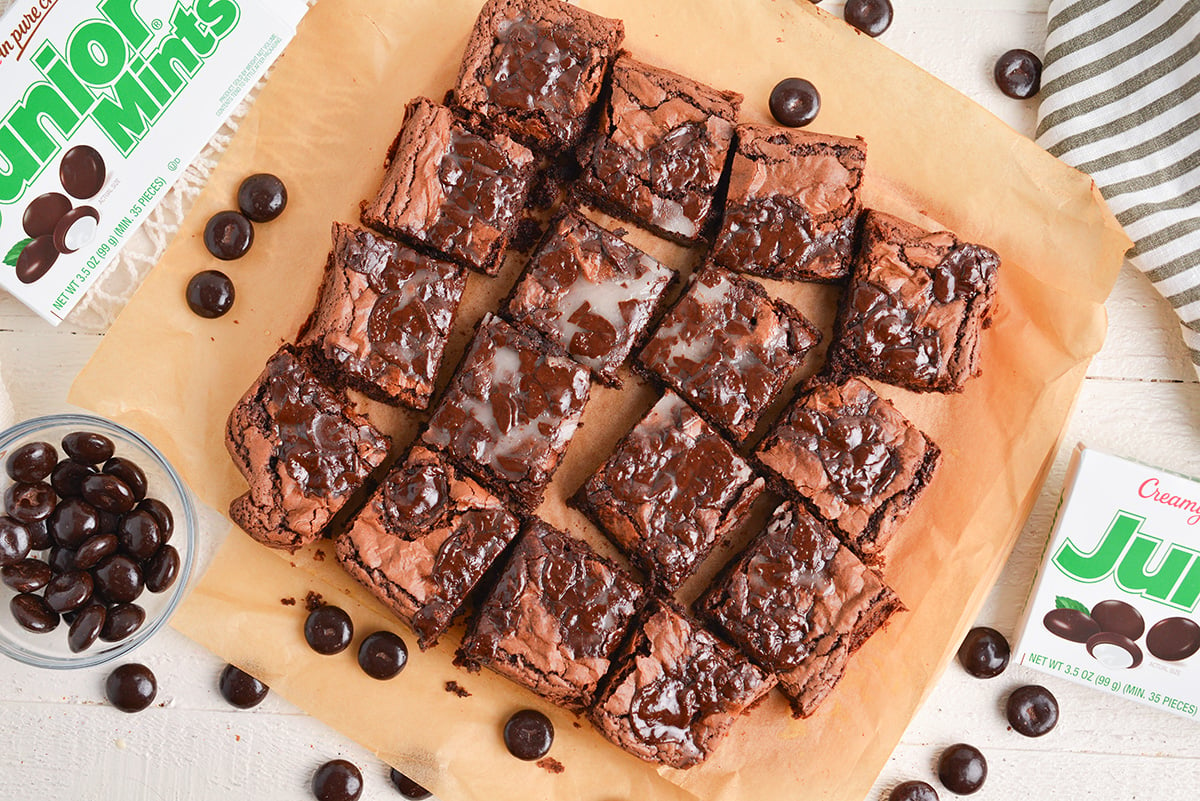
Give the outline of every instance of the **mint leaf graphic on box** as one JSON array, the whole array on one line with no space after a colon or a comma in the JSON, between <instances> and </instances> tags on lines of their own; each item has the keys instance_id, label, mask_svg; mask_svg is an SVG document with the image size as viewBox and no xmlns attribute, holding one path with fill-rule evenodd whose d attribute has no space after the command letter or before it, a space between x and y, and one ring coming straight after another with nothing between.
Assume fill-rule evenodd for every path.
<instances>
[{"instance_id":1,"label":"mint leaf graphic on box","mask_svg":"<svg viewBox=\"0 0 1200 801\"><path fill-rule=\"evenodd\" d=\"M16 243L8 252L2 261L6 266L15 267L20 255L24 248L32 242L32 238L26 238Z\"/></svg>"},{"instance_id":2,"label":"mint leaf graphic on box","mask_svg":"<svg viewBox=\"0 0 1200 801\"><path fill-rule=\"evenodd\" d=\"M1063 596L1056 596L1055 607L1061 609L1074 609L1090 615L1090 611L1088 607L1076 600Z\"/></svg>"}]
</instances>

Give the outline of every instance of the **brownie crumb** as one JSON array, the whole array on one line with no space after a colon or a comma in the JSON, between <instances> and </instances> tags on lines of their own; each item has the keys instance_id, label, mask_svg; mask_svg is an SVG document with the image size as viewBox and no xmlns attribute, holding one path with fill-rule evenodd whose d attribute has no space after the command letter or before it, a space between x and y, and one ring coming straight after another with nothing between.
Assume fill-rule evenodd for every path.
<instances>
[{"instance_id":1,"label":"brownie crumb","mask_svg":"<svg viewBox=\"0 0 1200 801\"><path fill-rule=\"evenodd\" d=\"M538 766L553 774L560 774L564 772L565 768L559 761L551 757L545 757L537 761Z\"/></svg>"},{"instance_id":2,"label":"brownie crumb","mask_svg":"<svg viewBox=\"0 0 1200 801\"><path fill-rule=\"evenodd\" d=\"M452 680L445 683L445 691L453 694L461 698L466 698L472 695L471 693L455 681Z\"/></svg>"},{"instance_id":3,"label":"brownie crumb","mask_svg":"<svg viewBox=\"0 0 1200 801\"><path fill-rule=\"evenodd\" d=\"M324 605L323 596L319 593L310 590L305 597L305 607L309 612L314 611Z\"/></svg>"},{"instance_id":4,"label":"brownie crumb","mask_svg":"<svg viewBox=\"0 0 1200 801\"><path fill-rule=\"evenodd\" d=\"M628 230L623 227L617 227L612 230L611 233L616 236L622 238L626 237L629 233Z\"/></svg>"},{"instance_id":5,"label":"brownie crumb","mask_svg":"<svg viewBox=\"0 0 1200 801\"><path fill-rule=\"evenodd\" d=\"M321 549L317 549L313 554L313 560L319 562L325 560L326 556L325 552Z\"/></svg>"},{"instance_id":6,"label":"brownie crumb","mask_svg":"<svg viewBox=\"0 0 1200 801\"><path fill-rule=\"evenodd\" d=\"M297 602L294 597L285 597L280 599L281 605L288 606L295 606Z\"/></svg>"},{"instance_id":7,"label":"brownie crumb","mask_svg":"<svg viewBox=\"0 0 1200 801\"><path fill-rule=\"evenodd\" d=\"M577 721L572 721L572 726L577 729L581 729L582 728L582 724L581 724Z\"/></svg>"},{"instance_id":8,"label":"brownie crumb","mask_svg":"<svg viewBox=\"0 0 1200 801\"><path fill-rule=\"evenodd\" d=\"M510 243L511 248L522 253L529 253L541 238L543 233L541 228L536 221L525 217L518 223L516 231Z\"/></svg>"}]
</instances>

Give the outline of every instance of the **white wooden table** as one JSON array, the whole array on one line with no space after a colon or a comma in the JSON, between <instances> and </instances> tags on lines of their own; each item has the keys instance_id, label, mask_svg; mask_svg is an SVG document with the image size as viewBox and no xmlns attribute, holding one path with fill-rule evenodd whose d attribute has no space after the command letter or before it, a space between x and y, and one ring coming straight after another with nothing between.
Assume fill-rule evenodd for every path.
<instances>
[{"instance_id":1,"label":"white wooden table","mask_svg":"<svg viewBox=\"0 0 1200 801\"><path fill-rule=\"evenodd\" d=\"M344 756L362 767L367 782L363 799L399 798L387 780L387 768L369 753L273 695L254 711L233 711L215 690L222 661L168 628L136 653L159 677L158 704L135 716L120 713L103 702L104 668L68 673L41 671L0 662L0 799L108 800L253 798L262 801L308 798L312 770L328 759ZM978 799L1154 799L1160 801L1195 799L1200 789L1200 725L1018 667L989 682L973 679L952 663L907 731L869 798L880 799L897 782L914 777L937 785L934 765L943 746L968 741L984 751L991 771ZM1081 440L1112 452L1200 476L1200 390L1170 310L1141 275L1126 266L1109 301L1109 335L1104 348L1092 364L1055 467L1015 551L978 620L1012 636L1044 542L1071 445ZM991 84L991 68L997 55L1014 46L1042 51L1047 0L895 0L897 21L880 40L981 103L1026 135L1033 132L1035 105L1006 99ZM67 387L99 342L99 336L46 325L6 296L0 299L0 361L20 418L66 410ZM1059 698L1063 711L1059 727L1044 739L1028 740L1006 729L1002 706L1009 690L1028 682L1046 683ZM840 16L842 3L826 1L822 7Z\"/></svg>"}]
</instances>

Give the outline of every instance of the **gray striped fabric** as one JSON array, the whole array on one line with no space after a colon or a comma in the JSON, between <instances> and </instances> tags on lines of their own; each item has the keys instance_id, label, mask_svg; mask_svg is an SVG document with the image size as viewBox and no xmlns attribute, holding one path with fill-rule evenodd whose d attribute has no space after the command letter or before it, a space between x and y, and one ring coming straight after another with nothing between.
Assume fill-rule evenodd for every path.
<instances>
[{"instance_id":1,"label":"gray striped fabric","mask_svg":"<svg viewBox=\"0 0 1200 801\"><path fill-rule=\"evenodd\" d=\"M1037 141L1051 153L1092 176L1135 246L1128 255L1177 311L1192 359L1200 374L1200 0L1050 0Z\"/></svg>"}]
</instances>

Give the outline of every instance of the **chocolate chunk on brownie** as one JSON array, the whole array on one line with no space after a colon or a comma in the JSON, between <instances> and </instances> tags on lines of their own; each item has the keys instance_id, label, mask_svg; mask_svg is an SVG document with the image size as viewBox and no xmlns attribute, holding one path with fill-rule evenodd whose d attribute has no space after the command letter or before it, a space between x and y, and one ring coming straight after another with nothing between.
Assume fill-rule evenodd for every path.
<instances>
[{"instance_id":1,"label":"chocolate chunk on brownie","mask_svg":"<svg viewBox=\"0 0 1200 801\"><path fill-rule=\"evenodd\" d=\"M623 22L595 15L561 0L489 0L480 12L467 45L454 94L454 104L467 114L473 125L489 125L535 148L553 153L575 146L591 121L591 113L601 91L608 66L624 38Z\"/></svg>"},{"instance_id":2,"label":"chocolate chunk on brownie","mask_svg":"<svg viewBox=\"0 0 1200 801\"><path fill-rule=\"evenodd\" d=\"M588 369L557 353L536 336L489 314L482 320L462 362L433 413L422 439L426 444L440 450L477 477L484 485L531 510L539 503L579 423L590 392Z\"/></svg>"},{"instance_id":3,"label":"chocolate chunk on brownie","mask_svg":"<svg viewBox=\"0 0 1200 801\"><path fill-rule=\"evenodd\" d=\"M862 140L796 131L768 125L739 124L722 224L710 258L726 268L772 278L829 282L842 280L849 274L861 209L859 194L866 154Z\"/></svg>"},{"instance_id":4,"label":"chocolate chunk on brownie","mask_svg":"<svg viewBox=\"0 0 1200 801\"><path fill-rule=\"evenodd\" d=\"M678 769L691 768L708 758L744 711L761 699L776 683L775 676L758 668L735 648L719 640L670 602L653 600L634 626L632 633L614 660L614 667L589 714L595 726L611 741L643 760Z\"/></svg>"},{"instance_id":5,"label":"chocolate chunk on brownie","mask_svg":"<svg viewBox=\"0 0 1200 801\"><path fill-rule=\"evenodd\" d=\"M460 653L461 660L470 667L485 666L526 687L555 704L580 712L592 703L600 679L608 672L611 658L622 641L642 598L642 590L619 566L597 554L587 543L557 530L539 520L533 520L519 537L497 582L474 616Z\"/></svg>"},{"instance_id":6,"label":"chocolate chunk on brownie","mask_svg":"<svg viewBox=\"0 0 1200 801\"><path fill-rule=\"evenodd\" d=\"M859 557L869 563L882 563L882 554L918 497L924 492L940 460L940 448L860 379L851 378L842 382L814 381L799 395L757 450L757 459L780 478L784 490L809 504Z\"/></svg>"},{"instance_id":7,"label":"chocolate chunk on brownie","mask_svg":"<svg viewBox=\"0 0 1200 801\"><path fill-rule=\"evenodd\" d=\"M690 576L718 542L736 527L764 489L765 481L755 475L745 460L680 398L669 390L617 447L602 468L584 484L570 501L595 522L661 590L672 593Z\"/></svg>"},{"instance_id":8,"label":"chocolate chunk on brownie","mask_svg":"<svg viewBox=\"0 0 1200 801\"><path fill-rule=\"evenodd\" d=\"M415 629L422 650L432 646L451 624L480 580L520 530L520 518L507 510L503 502L436 453L416 445L403 462L392 469L349 528L336 539L336 554L344 569Z\"/></svg>"},{"instance_id":9,"label":"chocolate chunk on brownie","mask_svg":"<svg viewBox=\"0 0 1200 801\"><path fill-rule=\"evenodd\" d=\"M598 132L581 146L579 156L583 171L577 189L600 209L643 226L664 237L685 244L694 244L708 235L716 212L714 198L729 154L742 96L737 93L717 90L679 74L640 62L623 53L613 63L610 96L602 113Z\"/></svg>"},{"instance_id":10,"label":"chocolate chunk on brownie","mask_svg":"<svg viewBox=\"0 0 1200 801\"><path fill-rule=\"evenodd\" d=\"M502 134L479 136L456 121L449 109L421 96L408 104L402 128L389 152L384 180L377 196L363 206L362 222L378 231L423 246L450 260L492 276L502 267L506 244L520 221L537 165L531 150Z\"/></svg>"},{"instance_id":11,"label":"chocolate chunk on brownie","mask_svg":"<svg viewBox=\"0 0 1200 801\"><path fill-rule=\"evenodd\" d=\"M902 606L895 594L815 517L790 500L777 508L766 528L722 574L697 604L698 612L711 620L758 665L775 673L796 717L809 717L836 686L851 655Z\"/></svg>"},{"instance_id":12,"label":"chocolate chunk on brownie","mask_svg":"<svg viewBox=\"0 0 1200 801\"><path fill-rule=\"evenodd\" d=\"M949 231L931 232L886 214L870 210L864 221L861 247L854 264L852 278L840 304L829 359L829 371L837 375L862 375L920 392L959 392L969 378L980 373L980 343L982 330L990 324L1000 258L986 247L961 241Z\"/></svg>"},{"instance_id":13,"label":"chocolate chunk on brownie","mask_svg":"<svg viewBox=\"0 0 1200 801\"><path fill-rule=\"evenodd\" d=\"M770 297L758 282L709 265L692 275L687 291L667 315L638 357L639 364L656 380L680 393L711 423L740 443L752 433L761 415L777 396L798 366L804 354L819 342L821 332L788 303Z\"/></svg>"},{"instance_id":14,"label":"chocolate chunk on brownie","mask_svg":"<svg viewBox=\"0 0 1200 801\"><path fill-rule=\"evenodd\" d=\"M508 318L538 330L606 383L619 387L617 372L644 337L669 288L677 281L677 273L627 242L569 209L554 221L531 258L520 281L511 292L504 311Z\"/></svg>"},{"instance_id":15,"label":"chocolate chunk on brownie","mask_svg":"<svg viewBox=\"0 0 1200 801\"><path fill-rule=\"evenodd\" d=\"M316 306L300 334L297 346L313 348L324 379L359 390L378 401L425 409L431 397L447 339L467 279L463 267L422 253L357 226L333 223L332 246Z\"/></svg>"},{"instance_id":16,"label":"chocolate chunk on brownie","mask_svg":"<svg viewBox=\"0 0 1200 801\"><path fill-rule=\"evenodd\" d=\"M314 540L386 456L391 440L354 409L344 393L323 383L302 361L293 346L285 345L269 359L263 372L232 410L227 421L226 446L234 462L249 484L249 491L235 499L229 507L229 516L251 536L269 546L295 549Z\"/></svg>"}]
</instances>

